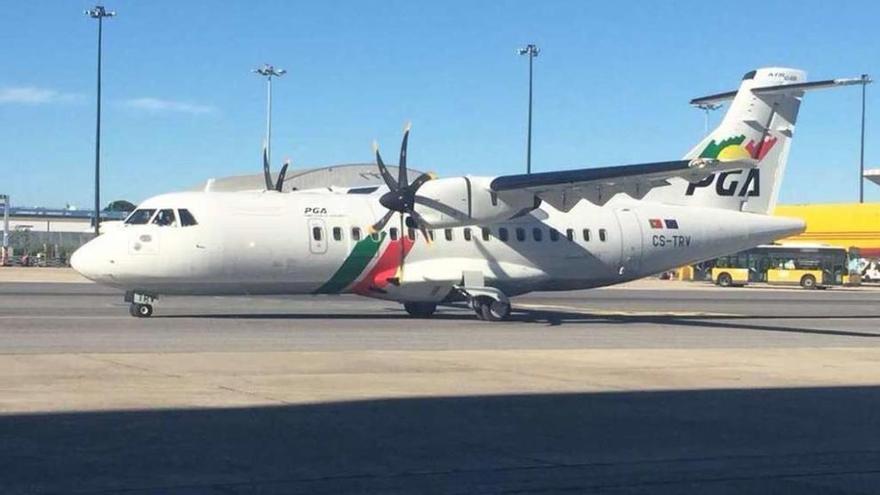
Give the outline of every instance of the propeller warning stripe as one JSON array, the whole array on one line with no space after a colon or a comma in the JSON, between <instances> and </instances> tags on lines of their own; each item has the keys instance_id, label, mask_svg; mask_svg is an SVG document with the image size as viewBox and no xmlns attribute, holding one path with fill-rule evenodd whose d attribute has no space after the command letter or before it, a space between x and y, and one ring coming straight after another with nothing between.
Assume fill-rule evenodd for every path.
<instances>
[{"instance_id":1,"label":"propeller warning stripe","mask_svg":"<svg viewBox=\"0 0 880 495\"><path fill-rule=\"evenodd\" d=\"M374 240L372 236L368 236L357 243L352 251L340 267L332 277L314 292L316 294L330 294L339 293L354 281L359 276L374 257L378 251L387 234L382 231L378 240Z\"/></svg>"}]
</instances>

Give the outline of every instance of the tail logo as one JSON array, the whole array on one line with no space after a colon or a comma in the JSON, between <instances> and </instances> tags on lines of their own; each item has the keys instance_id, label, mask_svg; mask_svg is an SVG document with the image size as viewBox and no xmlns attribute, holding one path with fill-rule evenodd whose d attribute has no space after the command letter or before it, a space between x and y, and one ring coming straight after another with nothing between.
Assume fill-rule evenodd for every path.
<instances>
[{"instance_id":1,"label":"tail logo","mask_svg":"<svg viewBox=\"0 0 880 495\"><path fill-rule=\"evenodd\" d=\"M707 187L715 183L715 191L718 196L729 197L735 196L744 197L755 197L760 196L760 169L749 169L744 181L740 184L739 177L743 174L743 170L730 171L717 174L713 174L698 182L689 184L685 196L693 196L697 189ZM706 158L722 160L753 159L762 160L776 144L778 138L765 136L759 145L753 139L744 145L745 139L744 135L726 138L717 143L713 138L700 155L700 158Z\"/></svg>"}]
</instances>

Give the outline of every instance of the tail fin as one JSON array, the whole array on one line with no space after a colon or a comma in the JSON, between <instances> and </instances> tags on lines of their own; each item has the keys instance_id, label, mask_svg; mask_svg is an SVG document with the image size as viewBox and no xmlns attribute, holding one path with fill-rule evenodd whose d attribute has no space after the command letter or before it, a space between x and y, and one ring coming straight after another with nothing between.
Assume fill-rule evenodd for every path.
<instances>
[{"instance_id":1,"label":"tail fin","mask_svg":"<svg viewBox=\"0 0 880 495\"><path fill-rule=\"evenodd\" d=\"M751 158L759 160L757 168L749 170L738 170L714 174L696 183L676 181L669 186L655 189L646 199L681 205L696 205L768 214L775 206L787 160L801 99L804 93L814 83L805 83L806 73L800 70L774 67L760 69L746 73L737 91L692 100L692 104L712 103L732 99L730 106L719 126L715 129L686 155L684 159L705 158L734 159Z\"/></svg>"}]
</instances>

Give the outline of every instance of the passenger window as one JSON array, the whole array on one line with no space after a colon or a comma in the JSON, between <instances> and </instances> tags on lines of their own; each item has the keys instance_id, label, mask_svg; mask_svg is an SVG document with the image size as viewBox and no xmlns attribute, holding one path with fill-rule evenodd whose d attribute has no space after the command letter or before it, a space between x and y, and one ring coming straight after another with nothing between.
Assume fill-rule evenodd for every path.
<instances>
[{"instance_id":1,"label":"passenger window","mask_svg":"<svg viewBox=\"0 0 880 495\"><path fill-rule=\"evenodd\" d=\"M574 241L574 230L570 228L566 230L566 237L568 240L569 241Z\"/></svg>"},{"instance_id":2,"label":"passenger window","mask_svg":"<svg viewBox=\"0 0 880 495\"><path fill-rule=\"evenodd\" d=\"M481 228L482 237L483 241L489 241L490 237L490 230L488 227L485 227Z\"/></svg>"},{"instance_id":3,"label":"passenger window","mask_svg":"<svg viewBox=\"0 0 880 495\"><path fill-rule=\"evenodd\" d=\"M379 241L380 239L380 235L378 232L374 232L370 234L370 238L374 241Z\"/></svg>"},{"instance_id":4,"label":"passenger window","mask_svg":"<svg viewBox=\"0 0 880 495\"><path fill-rule=\"evenodd\" d=\"M333 227L333 237L335 241L341 241L342 239L342 229L339 227Z\"/></svg>"},{"instance_id":5,"label":"passenger window","mask_svg":"<svg viewBox=\"0 0 880 495\"><path fill-rule=\"evenodd\" d=\"M429 237L432 242L433 242L435 238L433 230L427 230L428 237Z\"/></svg>"},{"instance_id":6,"label":"passenger window","mask_svg":"<svg viewBox=\"0 0 880 495\"><path fill-rule=\"evenodd\" d=\"M186 209L179 209L178 213L180 218L181 226L185 227L188 226L193 226L198 224L193 215Z\"/></svg>"},{"instance_id":7,"label":"passenger window","mask_svg":"<svg viewBox=\"0 0 880 495\"><path fill-rule=\"evenodd\" d=\"M448 241L452 241L453 239L453 233L452 229L445 229L444 231L445 239Z\"/></svg>"},{"instance_id":8,"label":"passenger window","mask_svg":"<svg viewBox=\"0 0 880 495\"><path fill-rule=\"evenodd\" d=\"M582 233L584 242L585 241L588 242L591 240L591 236L590 229L583 229Z\"/></svg>"},{"instance_id":9,"label":"passenger window","mask_svg":"<svg viewBox=\"0 0 880 495\"><path fill-rule=\"evenodd\" d=\"M397 228L396 227L392 227L389 231L391 240L397 240L399 236L399 232Z\"/></svg>"},{"instance_id":10,"label":"passenger window","mask_svg":"<svg viewBox=\"0 0 880 495\"><path fill-rule=\"evenodd\" d=\"M137 209L131 213L127 219L126 218L125 224L134 225L143 225L148 223L150 219L156 211L155 209Z\"/></svg>"},{"instance_id":11,"label":"passenger window","mask_svg":"<svg viewBox=\"0 0 880 495\"><path fill-rule=\"evenodd\" d=\"M517 241L521 241L519 242L525 241L526 236L525 231L523 228L516 228L516 237Z\"/></svg>"},{"instance_id":12,"label":"passenger window","mask_svg":"<svg viewBox=\"0 0 880 495\"><path fill-rule=\"evenodd\" d=\"M605 242L607 238L607 233L606 229L599 229L599 240L603 242Z\"/></svg>"},{"instance_id":13,"label":"passenger window","mask_svg":"<svg viewBox=\"0 0 880 495\"><path fill-rule=\"evenodd\" d=\"M161 226L169 226L173 227L176 226L176 218L173 209L161 209L156 215L152 223Z\"/></svg>"},{"instance_id":14,"label":"passenger window","mask_svg":"<svg viewBox=\"0 0 880 495\"><path fill-rule=\"evenodd\" d=\"M558 230L554 228L550 228L549 233L549 239L554 242L558 241L559 239L559 232Z\"/></svg>"},{"instance_id":15,"label":"passenger window","mask_svg":"<svg viewBox=\"0 0 880 495\"><path fill-rule=\"evenodd\" d=\"M312 236L315 241L321 241L323 238L323 230L321 227L315 226L312 230Z\"/></svg>"},{"instance_id":16,"label":"passenger window","mask_svg":"<svg viewBox=\"0 0 880 495\"><path fill-rule=\"evenodd\" d=\"M541 241L542 239L542 230L539 228L533 228L533 237L535 241Z\"/></svg>"},{"instance_id":17,"label":"passenger window","mask_svg":"<svg viewBox=\"0 0 880 495\"><path fill-rule=\"evenodd\" d=\"M463 232L463 236L465 241L470 241L472 240L472 236L471 229L469 228L464 228Z\"/></svg>"},{"instance_id":18,"label":"passenger window","mask_svg":"<svg viewBox=\"0 0 880 495\"><path fill-rule=\"evenodd\" d=\"M498 230L498 239L504 242L508 241L508 229L504 227L500 227Z\"/></svg>"},{"instance_id":19,"label":"passenger window","mask_svg":"<svg viewBox=\"0 0 880 495\"><path fill-rule=\"evenodd\" d=\"M407 228L407 236L409 239L410 240L415 240L416 237L415 230L414 228Z\"/></svg>"},{"instance_id":20,"label":"passenger window","mask_svg":"<svg viewBox=\"0 0 880 495\"><path fill-rule=\"evenodd\" d=\"M352 240L357 241L361 240L361 229L357 227L353 227L351 230L351 234Z\"/></svg>"}]
</instances>

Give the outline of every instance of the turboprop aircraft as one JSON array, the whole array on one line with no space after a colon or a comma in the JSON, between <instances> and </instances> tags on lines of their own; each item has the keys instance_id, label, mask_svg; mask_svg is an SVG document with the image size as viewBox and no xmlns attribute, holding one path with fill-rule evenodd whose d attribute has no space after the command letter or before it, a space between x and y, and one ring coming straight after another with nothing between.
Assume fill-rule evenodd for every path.
<instances>
[{"instance_id":1,"label":"turboprop aircraft","mask_svg":"<svg viewBox=\"0 0 880 495\"><path fill-rule=\"evenodd\" d=\"M124 289L132 316L149 317L158 297L168 295L332 294L349 293L400 302L412 317L429 317L440 303L467 301L482 320L502 320L510 314L510 297L534 291L557 291L599 287L620 283L766 243L803 231L803 221L770 216L776 202L802 97L807 90L855 83L849 78L806 83L804 71L772 67L746 73L738 90L697 99L691 103L731 102L722 122L681 160L492 177L467 176L439 178L423 173L411 181L407 172L408 127L403 136L396 178L392 175L375 148L376 165L386 185L380 187L328 188L282 192L283 172L274 185L264 158L265 190L230 192L189 192L166 194L147 199L127 218L123 226L98 236L75 252L70 261L74 269L95 282Z\"/></svg>"}]
</instances>

